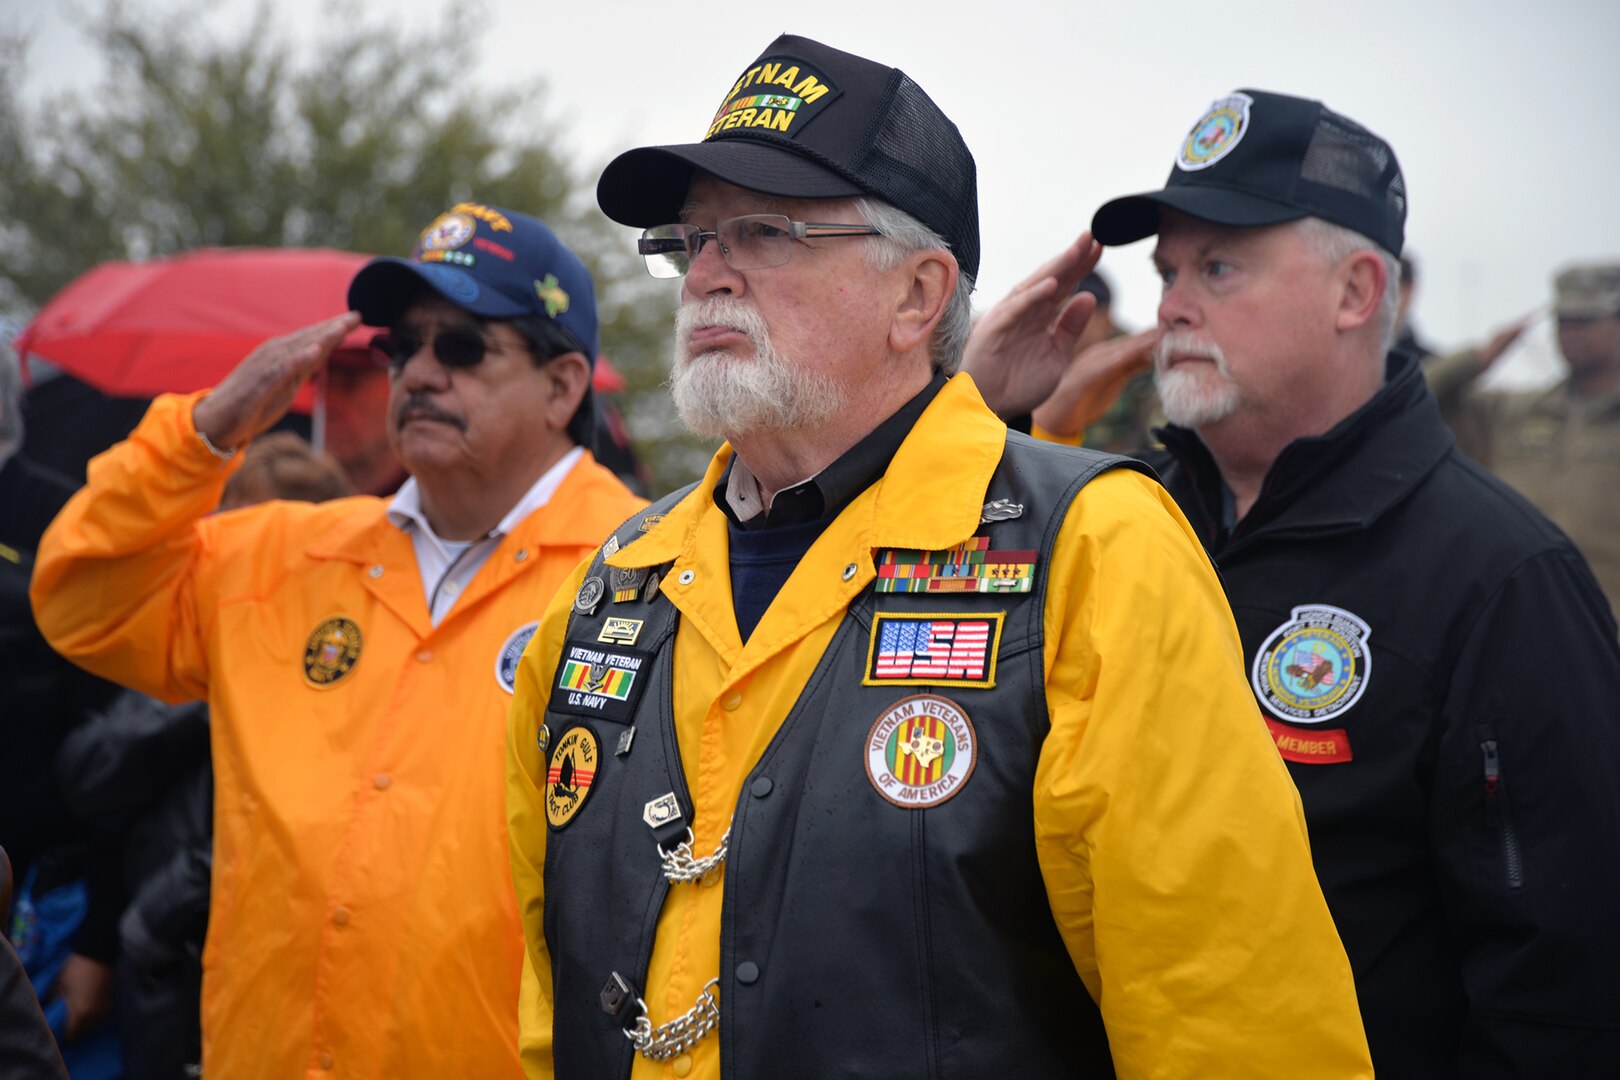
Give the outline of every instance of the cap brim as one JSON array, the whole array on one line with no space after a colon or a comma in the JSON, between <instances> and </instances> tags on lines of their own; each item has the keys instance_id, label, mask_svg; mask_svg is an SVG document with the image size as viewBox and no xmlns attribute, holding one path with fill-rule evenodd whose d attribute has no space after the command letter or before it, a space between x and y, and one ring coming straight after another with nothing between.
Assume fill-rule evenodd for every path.
<instances>
[{"instance_id":1,"label":"cap brim","mask_svg":"<svg viewBox=\"0 0 1620 1080\"><path fill-rule=\"evenodd\" d=\"M360 312L363 324L382 327L393 325L423 284L449 302L474 315L489 318L515 318L532 313L532 305L519 302L479 282L458 267L429 263L420 263L393 257L378 257L362 267L351 282L347 300L349 308Z\"/></svg>"},{"instance_id":2,"label":"cap brim","mask_svg":"<svg viewBox=\"0 0 1620 1080\"><path fill-rule=\"evenodd\" d=\"M695 144L640 148L623 153L609 163L598 182L597 197L602 211L620 224L643 228L677 221L695 171L700 170L739 187L766 194L794 198L838 198L866 194L865 190L837 173L792 150L757 141L733 138Z\"/></svg>"},{"instance_id":3,"label":"cap brim","mask_svg":"<svg viewBox=\"0 0 1620 1080\"><path fill-rule=\"evenodd\" d=\"M1604 303L1600 301L1570 301L1554 304L1553 317L1575 320L1590 320L1606 318L1620 314L1620 303Z\"/></svg>"},{"instance_id":4,"label":"cap brim","mask_svg":"<svg viewBox=\"0 0 1620 1080\"><path fill-rule=\"evenodd\" d=\"M1208 184L1190 184L1113 199L1097 210L1092 221L1091 231L1098 242L1108 246L1128 244L1158 233L1160 210L1168 208L1205 222L1236 227L1254 227L1293 221L1307 216L1307 211L1263 196Z\"/></svg>"}]
</instances>

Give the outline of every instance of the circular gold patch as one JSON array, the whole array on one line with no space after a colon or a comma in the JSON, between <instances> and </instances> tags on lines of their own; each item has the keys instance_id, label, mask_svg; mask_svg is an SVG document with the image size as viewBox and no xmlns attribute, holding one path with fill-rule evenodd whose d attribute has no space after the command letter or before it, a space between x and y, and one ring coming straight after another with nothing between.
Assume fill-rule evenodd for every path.
<instances>
[{"instance_id":1,"label":"circular gold patch","mask_svg":"<svg viewBox=\"0 0 1620 1080\"><path fill-rule=\"evenodd\" d=\"M312 686L322 689L329 688L348 675L359 660L362 644L362 634L356 623L348 617L335 616L320 623L308 638L303 659L303 668L306 681Z\"/></svg>"},{"instance_id":2,"label":"circular gold patch","mask_svg":"<svg viewBox=\"0 0 1620 1080\"><path fill-rule=\"evenodd\" d=\"M578 725L568 729L558 740L547 770L545 797L547 818L551 827L560 829L576 815L590 793L598 766L599 748L595 734L588 726Z\"/></svg>"}]
</instances>

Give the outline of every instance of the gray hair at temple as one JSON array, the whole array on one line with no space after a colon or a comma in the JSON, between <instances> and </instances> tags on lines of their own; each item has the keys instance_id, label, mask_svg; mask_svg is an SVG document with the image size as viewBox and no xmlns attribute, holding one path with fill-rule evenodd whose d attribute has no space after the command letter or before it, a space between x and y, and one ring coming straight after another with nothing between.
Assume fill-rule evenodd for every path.
<instances>
[{"instance_id":1,"label":"gray hair at temple","mask_svg":"<svg viewBox=\"0 0 1620 1080\"><path fill-rule=\"evenodd\" d=\"M0 338L0 465L10 459L21 446L24 434L22 415L23 389L19 360L9 343Z\"/></svg>"},{"instance_id":2,"label":"gray hair at temple","mask_svg":"<svg viewBox=\"0 0 1620 1080\"><path fill-rule=\"evenodd\" d=\"M1393 346L1398 333L1399 289L1402 278L1401 260L1366 235L1318 217L1311 216L1300 220L1299 225L1318 255L1328 262L1335 263L1361 251L1371 251L1379 257L1386 270L1386 286L1375 315L1383 353L1387 354Z\"/></svg>"},{"instance_id":3,"label":"gray hair at temple","mask_svg":"<svg viewBox=\"0 0 1620 1080\"><path fill-rule=\"evenodd\" d=\"M869 242L869 263L875 270L893 269L911 252L933 248L950 250L950 244L917 218L875 197L859 197L854 204L859 217L882 234ZM933 366L947 374L954 374L959 368L972 324L972 306L973 276L964 271L959 274L956 289L929 342L930 356Z\"/></svg>"}]
</instances>

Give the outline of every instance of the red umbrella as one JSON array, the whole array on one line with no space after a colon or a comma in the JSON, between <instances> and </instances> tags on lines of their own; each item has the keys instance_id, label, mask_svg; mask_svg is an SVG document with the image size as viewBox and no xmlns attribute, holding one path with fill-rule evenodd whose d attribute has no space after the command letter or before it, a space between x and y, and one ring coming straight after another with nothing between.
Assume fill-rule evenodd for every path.
<instances>
[{"instance_id":1,"label":"red umbrella","mask_svg":"<svg viewBox=\"0 0 1620 1080\"><path fill-rule=\"evenodd\" d=\"M624 377L612 364L607 356L604 354L598 357L594 371L592 383L595 390L600 393L614 393L622 391L626 388L627 382Z\"/></svg>"},{"instance_id":2,"label":"red umbrella","mask_svg":"<svg viewBox=\"0 0 1620 1080\"><path fill-rule=\"evenodd\" d=\"M20 357L35 356L110 395L147 398L163 392L182 392L213 386L260 342L346 311L347 284L371 256L328 249L207 248L141 263L108 262L77 278L51 299L15 342ZM375 330L361 327L344 340L344 347L364 348ZM307 386L294 406L308 412L314 396Z\"/></svg>"}]
</instances>

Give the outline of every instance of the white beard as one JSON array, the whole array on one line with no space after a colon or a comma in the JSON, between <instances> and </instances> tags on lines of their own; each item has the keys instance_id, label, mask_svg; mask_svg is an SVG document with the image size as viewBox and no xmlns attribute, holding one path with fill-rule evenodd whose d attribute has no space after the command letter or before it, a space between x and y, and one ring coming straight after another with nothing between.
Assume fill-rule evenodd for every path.
<instances>
[{"instance_id":1,"label":"white beard","mask_svg":"<svg viewBox=\"0 0 1620 1080\"><path fill-rule=\"evenodd\" d=\"M805 370L775 349L766 323L754 308L738 300L723 297L682 305L677 312L673 370L670 381L673 401L684 425L697 436L733 439L740 434L810 428L823 423L846 406L845 394L829 375ZM693 354L688 338L696 326L727 326L747 336L754 356L741 358L723 349Z\"/></svg>"},{"instance_id":2,"label":"white beard","mask_svg":"<svg viewBox=\"0 0 1620 1080\"><path fill-rule=\"evenodd\" d=\"M1155 383L1167 419L1177 426L1195 429L1227 419L1237 410L1241 402L1241 390L1232 377L1223 352L1218 345L1185 330L1164 334L1155 348ZM1204 357L1214 362L1214 368L1202 363L1178 365L1167 370L1166 365L1172 355Z\"/></svg>"}]
</instances>

